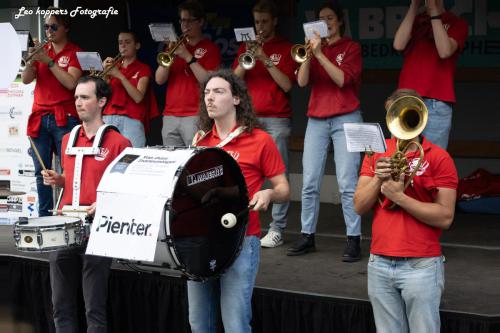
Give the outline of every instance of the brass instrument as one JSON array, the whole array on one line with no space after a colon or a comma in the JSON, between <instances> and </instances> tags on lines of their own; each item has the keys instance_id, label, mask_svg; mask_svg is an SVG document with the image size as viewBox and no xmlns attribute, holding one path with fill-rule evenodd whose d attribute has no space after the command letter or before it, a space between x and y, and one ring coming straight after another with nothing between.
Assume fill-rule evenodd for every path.
<instances>
[{"instance_id":1,"label":"brass instrument","mask_svg":"<svg viewBox=\"0 0 500 333\"><path fill-rule=\"evenodd\" d=\"M105 80L111 70L119 64L121 63L124 57L120 52L118 55L114 57L112 61L102 72L96 73L91 73L91 75Z\"/></svg>"},{"instance_id":2,"label":"brass instrument","mask_svg":"<svg viewBox=\"0 0 500 333\"><path fill-rule=\"evenodd\" d=\"M166 52L162 52L158 53L157 58L157 62L160 66L169 68L173 63L174 61L174 52L180 45L186 41L187 41L187 35L183 34L179 40L168 50Z\"/></svg>"},{"instance_id":3,"label":"brass instrument","mask_svg":"<svg viewBox=\"0 0 500 333\"><path fill-rule=\"evenodd\" d=\"M296 44L292 46L291 51L291 55L293 60L300 64L308 60L311 56L310 48L311 48L309 43L307 44Z\"/></svg>"},{"instance_id":4,"label":"brass instrument","mask_svg":"<svg viewBox=\"0 0 500 333\"><path fill-rule=\"evenodd\" d=\"M255 52L257 48L257 42L247 42L247 44L246 51L239 56L238 58L238 62L241 67L246 70L250 70L251 69L255 66L256 62L255 56Z\"/></svg>"},{"instance_id":5,"label":"brass instrument","mask_svg":"<svg viewBox=\"0 0 500 333\"><path fill-rule=\"evenodd\" d=\"M49 42L49 40L47 39L45 39L37 46L35 48L26 58L22 58L21 61L21 67L23 68L31 61L34 56L35 55L41 51Z\"/></svg>"},{"instance_id":6,"label":"brass instrument","mask_svg":"<svg viewBox=\"0 0 500 333\"><path fill-rule=\"evenodd\" d=\"M387 110L386 117L387 126L392 135L397 138L397 146L396 151L391 157L392 172L391 176L396 182L402 174L408 176L404 184L404 190L408 187L423 162L424 152L420 143L415 141L410 141L414 138L419 136L425 128L428 118L428 110L424 102L418 97L411 95L407 95L398 98L391 103ZM413 168L413 170L409 170L408 160L405 155L413 144L416 147L419 153L418 163Z\"/></svg>"}]
</instances>

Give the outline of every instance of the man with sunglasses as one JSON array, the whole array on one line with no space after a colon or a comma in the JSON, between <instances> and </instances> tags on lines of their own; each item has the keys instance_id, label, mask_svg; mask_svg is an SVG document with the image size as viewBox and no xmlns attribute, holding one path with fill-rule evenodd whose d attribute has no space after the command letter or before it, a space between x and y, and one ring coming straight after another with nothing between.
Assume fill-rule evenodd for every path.
<instances>
[{"instance_id":1,"label":"man with sunglasses","mask_svg":"<svg viewBox=\"0 0 500 333\"><path fill-rule=\"evenodd\" d=\"M61 158L61 141L63 136L79 123L79 119L74 102L74 91L77 81L82 74L80 66L75 53L81 50L78 46L70 42L68 38L69 24L69 16L56 14L46 18L44 26L48 42L41 51L37 52L27 64L21 75L24 84L28 84L36 79L32 112L28 118L27 134L33 141L45 166L51 169L52 161L52 156L55 152ZM43 184L41 173L42 167L32 152L37 182L37 189L39 200L39 216L49 216L49 209L53 208L52 187ZM33 47L28 51L33 53ZM54 10L58 8L48 8Z\"/></svg>"},{"instance_id":2,"label":"man with sunglasses","mask_svg":"<svg viewBox=\"0 0 500 333\"><path fill-rule=\"evenodd\" d=\"M168 67L159 66L155 74L155 82L160 85L168 82L164 111L162 135L164 145L175 146L186 146L190 145L197 129L197 117L199 101L199 86L207 77L209 71L214 71L219 67L221 60L220 51L215 43L204 37L202 29L205 23L205 14L202 4L196 1L187 1L179 5L178 10L182 34L188 38L174 52L175 57L172 65Z\"/></svg>"}]
</instances>

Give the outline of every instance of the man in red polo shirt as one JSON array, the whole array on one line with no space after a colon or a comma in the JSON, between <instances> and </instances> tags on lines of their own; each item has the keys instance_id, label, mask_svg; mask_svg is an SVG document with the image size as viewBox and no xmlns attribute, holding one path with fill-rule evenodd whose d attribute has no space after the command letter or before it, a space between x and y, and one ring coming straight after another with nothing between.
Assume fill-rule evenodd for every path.
<instances>
[{"instance_id":1,"label":"man in red polo shirt","mask_svg":"<svg viewBox=\"0 0 500 333\"><path fill-rule=\"evenodd\" d=\"M255 48L255 55L256 63L254 68L246 70L238 63L239 56L247 50L246 43L242 43L238 51L233 67L235 74L244 79L247 85L249 93L252 98L253 105L259 121L267 132L271 135L279 151L288 170L288 143L291 131L291 109L289 101L290 97L288 93L292 88L295 77L296 64L291 57L290 50L292 45L283 38L276 35L276 26L278 22L276 5L272 2L267 0L261 0L252 9L258 43ZM272 248L283 244L282 232L286 227L289 203L273 204L272 218L267 235L261 239L261 246Z\"/></svg>"},{"instance_id":2,"label":"man in red polo shirt","mask_svg":"<svg viewBox=\"0 0 500 333\"><path fill-rule=\"evenodd\" d=\"M51 169L54 152L61 158L61 142L63 135L70 131L79 122L77 113L75 109L73 93L78 79L82 73L75 53L81 49L69 41L68 34L70 23L68 15L58 15L46 17L44 27L48 42L27 64L21 75L24 84L28 84L36 79L32 112L28 120L27 135L31 137L39 152L45 166ZM39 205L39 216L45 216L50 215L49 210L53 208L53 197L51 187L43 184L41 173L42 167L34 153L32 153L36 176Z\"/></svg>"},{"instance_id":3,"label":"man in red polo shirt","mask_svg":"<svg viewBox=\"0 0 500 333\"><path fill-rule=\"evenodd\" d=\"M238 163L244 176L250 199L250 219L240 254L233 264L220 278L203 282L188 281L189 321L193 332L215 332L217 325L217 314L220 308L225 332L251 333L251 299L259 262L260 250L260 225L258 211L267 209L271 202L283 202L289 200L289 186L285 174L285 168L280 155L270 135L260 129L256 128L257 120L244 82L230 71L224 70L210 74L203 88L203 100L200 106L200 127L206 134L196 142L198 146L218 146L231 154ZM260 190L266 177L272 185L270 189Z\"/></svg>"},{"instance_id":4,"label":"man in red polo shirt","mask_svg":"<svg viewBox=\"0 0 500 333\"><path fill-rule=\"evenodd\" d=\"M217 70L221 61L220 49L214 43L203 36L202 29L205 23L205 14L202 4L196 1L187 1L180 4L178 9L182 34L187 36L187 40L176 49L173 64L168 67L159 66L156 71L155 76L156 83L160 85L168 82L164 112L162 134L164 145L173 146L186 146L190 145L197 129L196 125L198 118L199 95L200 83L205 80L209 71Z\"/></svg>"},{"instance_id":5,"label":"man in red polo shirt","mask_svg":"<svg viewBox=\"0 0 500 333\"><path fill-rule=\"evenodd\" d=\"M42 171L43 179L46 184L63 187L63 194L60 208L70 204L74 210L81 206L87 207L88 215L93 216L95 212L96 191L101 178L108 165L127 147L131 146L130 141L113 129L106 128L102 119L102 111L111 95L111 90L108 84L101 79L87 76L79 80L75 92L75 103L78 114L82 122L82 126L75 127L70 134L64 136L62 145L63 149L62 166L64 170L63 174L59 174L52 170ZM85 246L51 252L49 259L54 322L57 332L79 332L77 310L79 298L76 293L81 280L86 310L87 332L105 332L107 325L107 290L111 258L85 255Z\"/></svg>"},{"instance_id":6,"label":"man in red polo shirt","mask_svg":"<svg viewBox=\"0 0 500 333\"><path fill-rule=\"evenodd\" d=\"M377 331L384 332L440 332L439 304L444 286L444 269L439 238L443 229L448 229L453 221L458 179L453 160L445 150L427 140L423 135L409 140L420 142L424 151L423 160L409 186L404 190L405 176L393 181L390 156L396 152L396 138L386 139L387 151L364 159L357 188L354 197L354 206L358 214L364 214L373 208L374 212L373 217L371 251L368 267L368 292L373 309ZM420 154L414 144L406 154L410 173L416 167ZM397 90L386 102L386 107L400 97L407 95L421 98L414 90ZM379 197L383 199L382 203L377 202ZM398 206L392 208L393 203Z\"/></svg>"},{"instance_id":7,"label":"man in red polo shirt","mask_svg":"<svg viewBox=\"0 0 500 333\"><path fill-rule=\"evenodd\" d=\"M124 30L118 34L118 41L119 51L123 59L110 70L110 83L113 93L103 113L105 123L113 125L117 127L122 135L129 139L134 147L144 147L146 144L146 134L151 119L158 116L158 110L155 99L150 87L152 73L150 67L137 59L137 53L141 46L136 34L129 30ZM112 65L113 58L105 58L104 65L105 68Z\"/></svg>"},{"instance_id":8,"label":"man in red polo shirt","mask_svg":"<svg viewBox=\"0 0 500 333\"><path fill-rule=\"evenodd\" d=\"M429 111L429 121L423 133L427 139L444 149L447 148L452 119L452 106L456 101L454 89L454 78L457 62L468 34L468 26L466 21L456 16L451 12L446 10L442 0L426 0L425 12L420 14L418 12L423 2L422 0L412 0L407 13L396 33L393 45L396 50L403 52L404 60L399 80L398 89L412 89L416 91L422 96Z\"/></svg>"}]
</instances>

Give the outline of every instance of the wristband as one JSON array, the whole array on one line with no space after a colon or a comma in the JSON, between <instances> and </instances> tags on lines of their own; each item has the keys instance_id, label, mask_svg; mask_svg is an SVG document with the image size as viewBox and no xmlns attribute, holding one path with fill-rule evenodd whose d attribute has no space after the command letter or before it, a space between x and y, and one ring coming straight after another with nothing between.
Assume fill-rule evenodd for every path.
<instances>
[{"instance_id":1,"label":"wristband","mask_svg":"<svg viewBox=\"0 0 500 333\"><path fill-rule=\"evenodd\" d=\"M186 63L189 65L190 65L198 61L197 60L193 55L191 59L191 60Z\"/></svg>"},{"instance_id":2,"label":"wristband","mask_svg":"<svg viewBox=\"0 0 500 333\"><path fill-rule=\"evenodd\" d=\"M50 68L53 67L55 64L54 60L50 60L52 61L49 61L47 65L49 69Z\"/></svg>"},{"instance_id":3,"label":"wristband","mask_svg":"<svg viewBox=\"0 0 500 333\"><path fill-rule=\"evenodd\" d=\"M441 19L442 17L442 16L440 13L439 15L431 16L430 19L431 20Z\"/></svg>"}]
</instances>

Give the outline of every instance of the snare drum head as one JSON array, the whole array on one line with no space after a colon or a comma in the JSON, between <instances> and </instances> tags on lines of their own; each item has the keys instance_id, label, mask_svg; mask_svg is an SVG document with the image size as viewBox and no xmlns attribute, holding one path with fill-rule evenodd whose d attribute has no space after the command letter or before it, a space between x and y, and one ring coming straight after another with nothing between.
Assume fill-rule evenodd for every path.
<instances>
[{"instance_id":1,"label":"snare drum head","mask_svg":"<svg viewBox=\"0 0 500 333\"><path fill-rule=\"evenodd\" d=\"M21 226L38 227L50 227L73 223L81 221L80 220L80 219L76 217L62 216L43 216L45 217L32 218L28 219L28 223Z\"/></svg>"},{"instance_id":2,"label":"snare drum head","mask_svg":"<svg viewBox=\"0 0 500 333\"><path fill-rule=\"evenodd\" d=\"M248 212L244 210L248 205L248 194L244 178L236 161L227 153L221 149L215 148L197 149L193 155L183 167L175 186L172 198L172 209L170 213L170 235L173 239L175 253L188 276L194 278L203 279L219 275L227 269L237 257L245 234L248 221ZM236 225L231 228L225 228L221 222L222 216L227 213L232 213L236 215L241 212Z\"/></svg>"}]
</instances>

